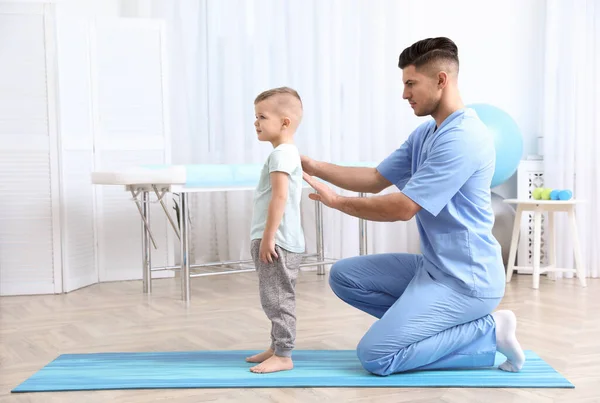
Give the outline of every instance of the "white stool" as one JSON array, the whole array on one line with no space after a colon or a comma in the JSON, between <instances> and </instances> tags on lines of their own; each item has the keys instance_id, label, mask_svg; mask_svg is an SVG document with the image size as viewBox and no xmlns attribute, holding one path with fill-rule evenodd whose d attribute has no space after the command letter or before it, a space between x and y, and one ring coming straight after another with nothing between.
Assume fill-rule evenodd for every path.
<instances>
[{"instance_id":1,"label":"white stool","mask_svg":"<svg viewBox=\"0 0 600 403\"><path fill-rule=\"evenodd\" d=\"M576 200L543 200L527 199L523 200L515 199L505 199L504 203L516 204L516 214L513 229L507 269L506 283L510 282L514 269L527 269L524 267L515 266L515 261L520 230L521 216L524 211L534 211L534 234L533 255L532 259L533 267L533 289L539 289L539 278L541 273L562 272L573 272L577 274L581 286L586 287L586 281L576 224L575 209ZM554 217L554 212L564 212L568 213L570 225L575 263L575 269L556 268L556 251ZM548 251L549 265L540 269L540 264L541 256L540 252L541 244L541 221L543 212L548 212L548 225L547 229L548 237Z\"/></svg>"}]
</instances>

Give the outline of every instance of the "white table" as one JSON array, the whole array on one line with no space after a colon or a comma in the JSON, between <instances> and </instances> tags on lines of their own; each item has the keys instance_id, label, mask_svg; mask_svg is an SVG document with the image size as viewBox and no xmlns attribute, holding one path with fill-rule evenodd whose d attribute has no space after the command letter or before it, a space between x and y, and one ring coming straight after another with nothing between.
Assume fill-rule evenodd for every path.
<instances>
[{"instance_id":1,"label":"white table","mask_svg":"<svg viewBox=\"0 0 600 403\"><path fill-rule=\"evenodd\" d=\"M152 293L152 271L180 271L182 300L189 304L191 296L189 278L220 274L227 274L254 271L254 268L211 272L191 273L195 270L237 264L253 264L252 260L223 261L190 265L189 256L189 218L188 195L203 192L223 192L255 190L263 164L211 165L201 165L160 165L153 167L136 167L120 170L97 171L92 173L92 183L96 185L113 185L123 186L127 192L131 193L142 220L143 280L143 292L148 294ZM181 264L176 266L160 267L151 267L151 246L157 247L151 230L149 205L152 193L160 204L180 242ZM315 202L316 254L304 254L305 259L301 266L316 266L318 275L325 275L325 266L333 264L337 259L324 257L323 217L321 202ZM168 211L163 199L166 194L178 194L181 224L177 224ZM367 254L367 233L365 220L359 219L359 239L360 255ZM373 163L356 163L349 166L373 166ZM303 188L312 189L307 183L303 182ZM360 193L359 197L366 197L366 193Z\"/></svg>"},{"instance_id":2,"label":"white table","mask_svg":"<svg viewBox=\"0 0 600 403\"><path fill-rule=\"evenodd\" d=\"M534 211L534 239L532 263L533 269L533 288L538 290L540 274L558 272L575 272L582 287L586 286L585 272L577 229L575 207L578 201L574 199L565 200L505 199L505 203L516 205L516 214L513 229L507 269L506 283L510 282L514 269L527 269L523 267L515 266L515 261L520 231L521 216L524 211ZM561 268L556 267L556 238L554 212L564 212L568 214L575 262L575 269ZM549 262L548 266L540 267L541 253L541 221L543 212L548 212L548 224L547 228L548 240L548 254Z\"/></svg>"}]
</instances>

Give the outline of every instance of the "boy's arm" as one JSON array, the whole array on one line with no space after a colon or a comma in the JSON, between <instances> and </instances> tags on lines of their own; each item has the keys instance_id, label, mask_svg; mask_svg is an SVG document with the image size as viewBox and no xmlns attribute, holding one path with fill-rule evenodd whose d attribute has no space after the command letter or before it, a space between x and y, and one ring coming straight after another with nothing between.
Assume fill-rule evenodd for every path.
<instances>
[{"instance_id":1,"label":"boy's arm","mask_svg":"<svg viewBox=\"0 0 600 403\"><path fill-rule=\"evenodd\" d=\"M287 172L275 171L270 173L270 177L272 192L271 200L268 209L268 214L261 244L259 256L262 261L272 263L272 257L278 258L275 249L275 244L274 240L276 232L281 222L287 201L288 193L288 176Z\"/></svg>"}]
</instances>

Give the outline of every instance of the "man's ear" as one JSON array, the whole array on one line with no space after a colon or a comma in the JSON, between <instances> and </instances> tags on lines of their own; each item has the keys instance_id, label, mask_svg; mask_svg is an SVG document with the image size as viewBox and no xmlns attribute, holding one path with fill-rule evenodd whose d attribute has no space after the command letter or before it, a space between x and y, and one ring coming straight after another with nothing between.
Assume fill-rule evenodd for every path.
<instances>
[{"instance_id":1,"label":"man's ear","mask_svg":"<svg viewBox=\"0 0 600 403\"><path fill-rule=\"evenodd\" d=\"M291 119L288 117L284 117L282 121L282 127L285 128L289 128L291 124Z\"/></svg>"},{"instance_id":2,"label":"man's ear","mask_svg":"<svg viewBox=\"0 0 600 403\"><path fill-rule=\"evenodd\" d=\"M440 71L438 74L438 85L439 89L444 89L448 82L448 74L444 71Z\"/></svg>"}]
</instances>

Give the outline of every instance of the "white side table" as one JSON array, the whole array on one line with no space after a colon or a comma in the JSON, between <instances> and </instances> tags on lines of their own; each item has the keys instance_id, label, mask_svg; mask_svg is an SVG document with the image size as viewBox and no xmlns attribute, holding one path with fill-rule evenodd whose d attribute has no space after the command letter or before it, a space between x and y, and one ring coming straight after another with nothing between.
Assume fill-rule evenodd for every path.
<instances>
[{"instance_id":1,"label":"white side table","mask_svg":"<svg viewBox=\"0 0 600 403\"><path fill-rule=\"evenodd\" d=\"M510 283L514 269L523 269L525 267L515 266L515 261L520 231L521 216L524 211L534 211L534 234L533 256L532 260L533 268L533 289L539 289L539 277L541 273L552 272L573 272L577 274L581 286L586 287L586 280L577 229L575 211L575 206L577 199L565 200L505 199L504 203L516 204L516 214L513 229L507 269L506 281ZM569 217L575 263L575 269L559 268L556 267L556 250L554 220L554 212L566 212ZM542 212L548 212L548 259L549 265L544 267L540 268L541 226Z\"/></svg>"}]
</instances>

